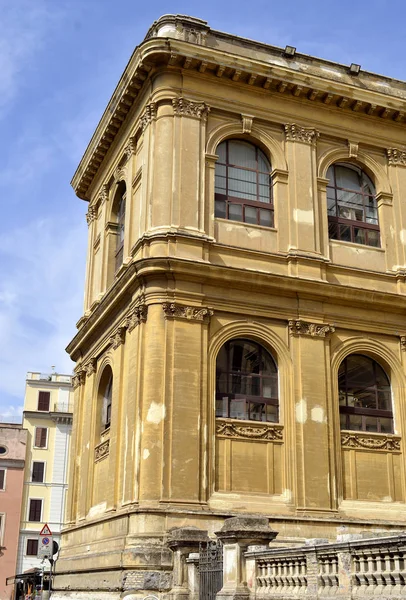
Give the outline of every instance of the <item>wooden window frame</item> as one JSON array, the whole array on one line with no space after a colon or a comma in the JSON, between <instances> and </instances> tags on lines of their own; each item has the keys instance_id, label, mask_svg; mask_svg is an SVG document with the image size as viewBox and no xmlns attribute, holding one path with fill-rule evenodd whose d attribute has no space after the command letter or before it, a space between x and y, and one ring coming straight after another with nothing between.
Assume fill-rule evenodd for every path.
<instances>
[{"instance_id":1,"label":"wooden window frame","mask_svg":"<svg viewBox=\"0 0 406 600\"><path fill-rule=\"evenodd\" d=\"M46 465L45 461L40 461L34 460L32 461L31 478L31 482L34 483L44 483L45 481L45 473ZM42 478L42 480L40 480L34 479L34 465L40 465L42 464L43 465Z\"/></svg>"},{"instance_id":2,"label":"wooden window frame","mask_svg":"<svg viewBox=\"0 0 406 600\"><path fill-rule=\"evenodd\" d=\"M44 499L42 498L29 498L28 505L28 522L40 522L42 521L43 509ZM40 511L39 518L37 519L31 519L32 506L32 502L40 502ZM35 514L34 517L38 513L38 509L34 509Z\"/></svg>"},{"instance_id":3,"label":"wooden window frame","mask_svg":"<svg viewBox=\"0 0 406 600\"><path fill-rule=\"evenodd\" d=\"M274 228L274 214L273 191L271 172L271 165L265 154L254 144L245 140L232 139L221 142L226 145L226 162L217 161L215 166L224 166L226 170L225 182L226 186L226 194L215 192L215 201L221 201L226 203L226 216L223 217L215 213L216 218L225 218L232 221L243 223L247 225L258 225L269 228ZM229 177L228 172L230 168L238 169L242 171L250 171L256 173L256 191L257 201L236 197L229 194ZM255 150L257 169L236 165L229 162L229 142L240 142L246 144L250 144ZM260 174L269 176L269 203L259 201L259 176ZM242 205L242 220L237 220L229 216L230 211L229 209L230 205ZM258 167L258 158L260 150L269 165L269 172L260 171ZM260 222L260 209L268 211L271 217L271 225L265 225ZM256 208L256 224L246 220L246 207Z\"/></svg>"},{"instance_id":4,"label":"wooden window frame","mask_svg":"<svg viewBox=\"0 0 406 600\"><path fill-rule=\"evenodd\" d=\"M50 403L51 395L50 391L45 391L41 390L38 394L38 401L37 410L43 412L49 412L50 408ZM43 406L47 406L44 409Z\"/></svg>"},{"instance_id":5,"label":"wooden window frame","mask_svg":"<svg viewBox=\"0 0 406 600\"><path fill-rule=\"evenodd\" d=\"M3 473L2 477L1 475L0 478L0 491L6 491L6 486L7 472L7 468L3 467L1 467L0 470L0 474Z\"/></svg>"},{"instance_id":6,"label":"wooden window frame","mask_svg":"<svg viewBox=\"0 0 406 600\"><path fill-rule=\"evenodd\" d=\"M48 428L44 427L37 427L35 428L34 441L34 448L36 448L47 449L48 445L48 438L49 432ZM40 444L41 445L37 445L37 431L39 430L46 431L45 438L45 443L46 444L42 445L42 439L43 433L41 433Z\"/></svg>"},{"instance_id":7,"label":"wooden window frame","mask_svg":"<svg viewBox=\"0 0 406 600\"><path fill-rule=\"evenodd\" d=\"M26 550L25 555L28 556L37 556L38 554L38 539L28 538L26 540ZM36 551L34 552L29 552L29 544L33 544L36 549Z\"/></svg>"}]
</instances>

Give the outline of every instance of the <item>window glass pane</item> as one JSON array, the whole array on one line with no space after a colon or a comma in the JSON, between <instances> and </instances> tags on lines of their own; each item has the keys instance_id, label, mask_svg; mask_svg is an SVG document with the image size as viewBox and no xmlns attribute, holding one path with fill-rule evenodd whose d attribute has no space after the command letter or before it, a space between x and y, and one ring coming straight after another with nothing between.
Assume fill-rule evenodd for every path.
<instances>
[{"instance_id":1,"label":"window glass pane","mask_svg":"<svg viewBox=\"0 0 406 600\"><path fill-rule=\"evenodd\" d=\"M228 417L238 419L244 419L248 418L247 410L246 401L245 399L232 399L230 402L230 413Z\"/></svg>"},{"instance_id":2,"label":"window glass pane","mask_svg":"<svg viewBox=\"0 0 406 600\"><path fill-rule=\"evenodd\" d=\"M217 398L216 401L216 417L228 417L228 399L227 397L223 397L221 398Z\"/></svg>"},{"instance_id":3,"label":"window glass pane","mask_svg":"<svg viewBox=\"0 0 406 600\"><path fill-rule=\"evenodd\" d=\"M262 172L269 173L271 169L270 164L266 157L261 150L258 149L258 170Z\"/></svg>"},{"instance_id":4,"label":"window glass pane","mask_svg":"<svg viewBox=\"0 0 406 600\"><path fill-rule=\"evenodd\" d=\"M368 431L373 432L377 432L378 430L378 420L376 417L366 416L365 419L365 430Z\"/></svg>"},{"instance_id":5,"label":"window glass pane","mask_svg":"<svg viewBox=\"0 0 406 600\"><path fill-rule=\"evenodd\" d=\"M363 228L354 227L354 242L360 244L365 244L366 242L366 232Z\"/></svg>"},{"instance_id":6,"label":"window glass pane","mask_svg":"<svg viewBox=\"0 0 406 600\"><path fill-rule=\"evenodd\" d=\"M339 239L339 227L337 223L329 221L328 225L329 233L329 238L332 239Z\"/></svg>"},{"instance_id":7,"label":"window glass pane","mask_svg":"<svg viewBox=\"0 0 406 600\"><path fill-rule=\"evenodd\" d=\"M354 406L362 408L371 409L376 409L376 396L375 391L360 390L355 392L356 394Z\"/></svg>"},{"instance_id":8,"label":"window glass pane","mask_svg":"<svg viewBox=\"0 0 406 600\"><path fill-rule=\"evenodd\" d=\"M278 407L275 405L268 404L267 406L266 404L266 421L271 422L278 422Z\"/></svg>"},{"instance_id":9,"label":"window glass pane","mask_svg":"<svg viewBox=\"0 0 406 600\"><path fill-rule=\"evenodd\" d=\"M230 140L228 144L229 144L229 158L228 162L232 165L236 165L253 169L257 169L256 152L256 148L251 144L245 142L239 141L234 141Z\"/></svg>"},{"instance_id":10,"label":"window glass pane","mask_svg":"<svg viewBox=\"0 0 406 600\"><path fill-rule=\"evenodd\" d=\"M259 185L262 185L268 188L269 190L270 184L270 177L268 173L258 173L258 181Z\"/></svg>"},{"instance_id":11,"label":"window glass pane","mask_svg":"<svg viewBox=\"0 0 406 600\"><path fill-rule=\"evenodd\" d=\"M338 239L351 242L351 230L349 226L341 225L339 225L339 237Z\"/></svg>"},{"instance_id":12,"label":"window glass pane","mask_svg":"<svg viewBox=\"0 0 406 600\"><path fill-rule=\"evenodd\" d=\"M348 415L348 428L351 430L361 430L362 428L362 417L358 415Z\"/></svg>"},{"instance_id":13,"label":"window glass pane","mask_svg":"<svg viewBox=\"0 0 406 600\"><path fill-rule=\"evenodd\" d=\"M375 247L380 247L380 236L379 231L372 230L368 230L368 245Z\"/></svg>"},{"instance_id":14,"label":"window glass pane","mask_svg":"<svg viewBox=\"0 0 406 600\"><path fill-rule=\"evenodd\" d=\"M378 218L377 207L374 199L372 198L367 198L365 203L366 209L366 222L369 223L373 224L378 225Z\"/></svg>"},{"instance_id":15,"label":"window glass pane","mask_svg":"<svg viewBox=\"0 0 406 600\"><path fill-rule=\"evenodd\" d=\"M337 208L335 199L327 197L327 211L329 216L336 216L336 208Z\"/></svg>"},{"instance_id":16,"label":"window glass pane","mask_svg":"<svg viewBox=\"0 0 406 600\"><path fill-rule=\"evenodd\" d=\"M342 188L353 190L360 190L360 178L358 172L349 167L335 165L336 186Z\"/></svg>"},{"instance_id":17,"label":"window glass pane","mask_svg":"<svg viewBox=\"0 0 406 600\"><path fill-rule=\"evenodd\" d=\"M248 197L253 200L256 200L257 194L256 174L254 172L241 169L229 168L228 189L228 193L230 196L234 196L242 198Z\"/></svg>"},{"instance_id":18,"label":"window glass pane","mask_svg":"<svg viewBox=\"0 0 406 600\"><path fill-rule=\"evenodd\" d=\"M256 224L257 222L257 209L253 207L247 206L245 206L245 222L250 223Z\"/></svg>"},{"instance_id":19,"label":"window glass pane","mask_svg":"<svg viewBox=\"0 0 406 600\"><path fill-rule=\"evenodd\" d=\"M258 200L261 202L270 203L271 199L270 189L269 186L260 185L258 189L258 193L259 195Z\"/></svg>"},{"instance_id":20,"label":"window glass pane","mask_svg":"<svg viewBox=\"0 0 406 600\"><path fill-rule=\"evenodd\" d=\"M264 209L260 209L259 211L260 221L260 225L266 226L269 227L273 227L273 215L272 211Z\"/></svg>"},{"instance_id":21,"label":"window glass pane","mask_svg":"<svg viewBox=\"0 0 406 600\"><path fill-rule=\"evenodd\" d=\"M227 374L223 372L224 373L217 373L216 382L216 391L219 393L226 393L228 390L228 385Z\"/></svg>"},{"instance_id":22,"label":"window glass pane","mask_svg":"<svg viewBox=\"0 0 406 600\"><path fill-rule=\"evenodd\" d=\"M327 174L326 176L329 181L329 185L335 186L334 185L334 167L332 166L331 165L328 169Z\"/></svg>"},{"instance_id":23,"label":"window glass pane","mask_svg":"<svg viewBox=\"0 0 406 600\"><path fill-rule=\"evenodd\" d=\"M215 203L215 216L221 218L226 218L226 202L221 200L216 200Z\"/></svg>"},{"instance_id":24,"label":"window glass pane","mask_svg":"<svg viewBox=\"0 0 406 600\"><path fill-rule=\"evenodd\" d=\"M391 402L391 393L389 388L385 389L380 389L378 392L378 409L382 410L386 410L390 411L392 409Z\"/></svg>"},{"instance_id":25,"label":"window glass pane","mask_svg":"<svg viewBox=\"0 0 406 600\"><path fill-rule=\"evenodd\" d=\"M364 192L364 193L368 194L375 197L376 193L375 187L374 185L370 178L365 174L367 173L362 172L361 179L361 186Z\"/></svg>"},{"instance_id":26,"label":"window glass pane","mask_svg":"<svg viewBox=\"0 0 406 600\"><path fill-rule=\"evenodd\" d=\"M242 221L243 220L242 215L242 205L229 203L229 219L238 221Z\"/></svg>"},{"instance_id":27,"label":"window glass pane","mask_svg":"<svg viewBox=\"0 0 406 600\"><path fill-rule=\"evenodd\" d=\"M278 384L276 376L275 378L263 378L262 389L262 393L263 397L268 398L276 398L278 395Z\"/></svg>"},{"instance_id":28,"label":"window glass pane","mask_svg":"<svg viewBox=\"0 0 406 600\"><path fill-rule=\"evenodd\" d=\"M226 163L226 142L223 142L217 147L216 154L219 156L218 161L216 164L216 168L219 162Z\"/></svg>"},{"instance_id":29,"label":"window glass pane","mask_svg":"<svg viewBox=\"0 0 406 600\"><path fill-rule=\"evenodd\" d=\"M226 194L226 178L221 176L216 175L215 180L215 192L218 193Z\"/></svg>"},{"instance_id":30,"label":"window glass pane","mask_svg":"<svg viewBox=\"0 0 406 600\"><path fill-rule=\"evenodd\" d=\"M263 403L258 403L250 402L249 407L249 416L250 420L262 421L266 419L265 404Z\"/></svg>"},{"instance_id":31,"label":"window glass pane","mask_svg":"<svg viewBox=\"0 0 406 600\"><path fill-rule=\"evenodd\" d=\"M347 415L345 414L340 414L340 428L343 429L347 429Z\"/></svg>"},{"instance_id":32,"label":"window glass pane","mask_svg":"<svg viewBox=\"0 0 406 600\"><path fill-rule=\"evenodd\" d=\"M389 418L385 418L381 417L379 418L380 424L380 431L383 433L393 433L393 420Z\"/></svg>"}]
</instances>

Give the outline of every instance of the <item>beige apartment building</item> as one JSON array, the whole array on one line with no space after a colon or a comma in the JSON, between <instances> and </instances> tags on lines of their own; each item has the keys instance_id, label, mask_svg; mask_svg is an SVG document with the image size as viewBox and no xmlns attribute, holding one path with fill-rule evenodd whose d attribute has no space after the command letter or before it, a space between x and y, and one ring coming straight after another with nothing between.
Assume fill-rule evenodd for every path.
<instances>
[{"instance_id":1,"label":"beige apartment building","mask_svg":"<svg viewBox=\"0 0 406 600\"><path fill-rule=\"evenodd\" d=\"M208 537L224 541L226 574L220 598L340 595L351 584L363 586L359 594L382 595L387 584L393 599L405 594L405 557L406 479L405 431L406 425L406 200L406 83L364 71L358 64L342 65L300 54L293 46L282 49L212 30L204 20L168 15L155 22L130 59L72 180L76 194L88 204L89 240L84 314L68 350L76 364L74 421L67 518L57 570L55 598L97 598L197 598L193 550ZM273 544L280 555L244 553L243 549L275 537L270 528L279 533ZM359 535L391 537L373 547L350 546ZM324 547L308 541L323 538Z\"/></svg>"},{"instance_id":2,"label":"beige apartment building","mask_svg":"<svg viewBox=\"0 0 406 600\"><path fill-rule=\"evenodd\" d=\"M27 431L27 446L24 479L23 501L21 510L17 566L16 570L7 575L21 575L32 569L42 569L41 559L37 557L38 549L38 536L44 524L48 523L55 541L59 542L64 515L68 478L68 464L73 414L73 389L70 375L54 373L27 372L23 417L23 426ZM49 570L48 562L45 567Z\"/></svg>"},{"instance_id":3,"label":"beige apartment building","mask_svg":"<svg viewBox=\"0 0 406 600\"><path fill-rule=\"evenodd\" d=\"M12 600L14 587L6 583L7 578L15 573L17 561L17 556L20 522L20 517L23 493L25 460L27 441L27 430L20 424L1 422L0 427L0 600Z\"/></svg>"}]
</instances>

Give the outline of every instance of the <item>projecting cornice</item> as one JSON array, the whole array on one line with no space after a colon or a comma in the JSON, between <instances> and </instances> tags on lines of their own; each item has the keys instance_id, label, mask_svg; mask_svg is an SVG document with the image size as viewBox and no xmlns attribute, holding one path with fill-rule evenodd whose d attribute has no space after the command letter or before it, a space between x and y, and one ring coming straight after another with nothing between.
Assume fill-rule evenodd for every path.
<instances>
[{"instance_id":1,"label":"projecting cornice","mask_svg":"<svg viewBox=\"0 0 406 600\"><path fill-rule=\"evenodd\" d=\"M282 49L211 30L205 21L184 16L166 15L152 25L145 40L133 54L106 109L72 180L72 186L79 197L88 200L90 186L117 134L155 67L166 67L193 71L209 76L226 79L238 86L245 85L249 88L265 90L272 94L281 94L310 103L316 103L343 110L404 123L406 112L406 83L361 71L357 77L350 76L347 66L299 54L295 55L294 60L285 58ZM140 129L146 126L153 115L144 113ZM229 51L231 39L235 53Z\"/></svg>"}]
</instances>

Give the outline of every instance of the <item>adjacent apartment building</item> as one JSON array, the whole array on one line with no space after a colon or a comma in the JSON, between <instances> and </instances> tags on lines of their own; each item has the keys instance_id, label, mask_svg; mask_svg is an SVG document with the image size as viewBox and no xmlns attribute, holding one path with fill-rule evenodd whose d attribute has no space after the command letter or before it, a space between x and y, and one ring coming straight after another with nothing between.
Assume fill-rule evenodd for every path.
<instances>
[{"instance_id":1,"label":"adjacent apartment building","mask_svg":"<svg viewBox=\"0 0 406 600\"><path fill-rule=\"evenodd\" d=\"M340 531L351 536L389 534L403 528L406 520L406 83L367 72L359 64L343 65L301 54L293 47L279 48L214 30L203 20L169 14L156 21L133 53L71 182L77 195L88 203L89 240L84 314L68 350L75 363L75 410L67 517L55 579L54 600L76 596L82 600L156 597L195 598L197 593L185 584L192 536L219 533L227 518L242 519L240 530L228 534L229 544L244 533L244 516L254 515L279 533L276 543L287 545L319 537L335 542ZM305 550L282 563L263 560L255 575L266 597L291 597L281 589L292 578L296 592L312 599L319 571L323 597L342 592L337 583L342 561L358 570L362 596L383 580L404 598L406 574L391 579L387 571L404 572L405 551L401 540L392 553L381 548L378 561L364 549L344 561L326 550L318 567ZM224 550L230 584L222 596L241 600L250 596L240 554L255 538L247 534L238 548ZM30 486L32 516L44 509L41 484ZM186 527L182 547L172 528ZM38 416L35 396L30 414ZM265 585L273 576L279 587ZM39 428L53 422L51 413Z\"/></svg>"},{"instance_id":2,"label":"adjacent apartment building","mask_svg":"<svg viewBox=\"0 0 406 600\"><path fill-rule=\"evenodd\" d=\"M16 571L21 509L24 483L24 473L27 439L27 430L21 425L10 423L0 423L0 600L11 600L14 587L6 584L6 579Z\"/></svg>"},{"instance_id":3,"label":"adjacent apartment building","mask_svg":"<svg viewBox=\"0 0 406 600\"><path fill-rule=\"evenodd\" d=\"M20 527L18 556L16 573L21 574L30 569L41 566L41 561L37 558L38 544L38 535L44 523L48 523L56 541L58 541L64 518L67 484L68 459L70 446L73 406L73 397L71 376L56 373L46 374L35 372L27 372L23 419L23 426L27 433L27 447L24 477L24 486Z\"/></svg>"}]
</instances>

